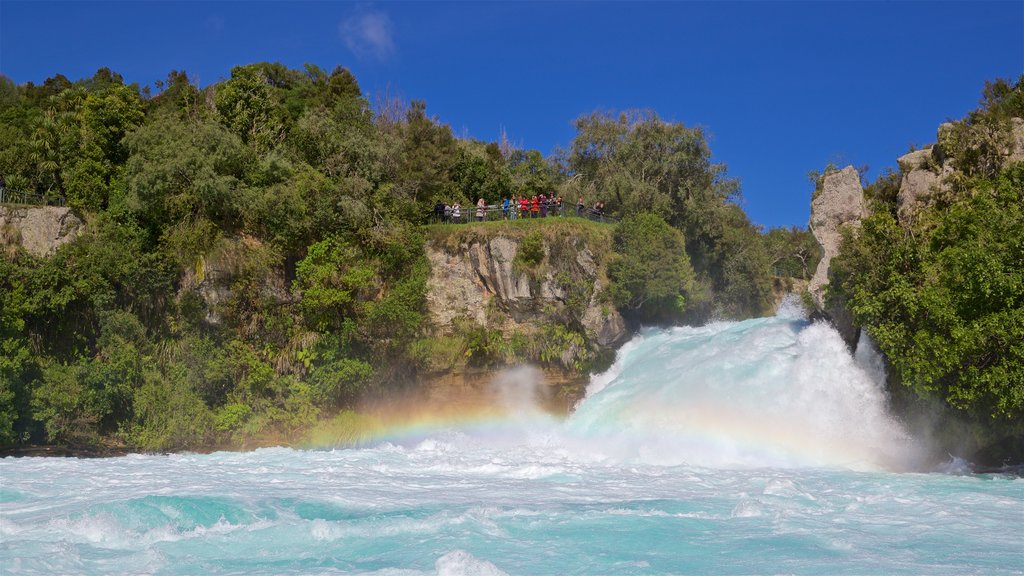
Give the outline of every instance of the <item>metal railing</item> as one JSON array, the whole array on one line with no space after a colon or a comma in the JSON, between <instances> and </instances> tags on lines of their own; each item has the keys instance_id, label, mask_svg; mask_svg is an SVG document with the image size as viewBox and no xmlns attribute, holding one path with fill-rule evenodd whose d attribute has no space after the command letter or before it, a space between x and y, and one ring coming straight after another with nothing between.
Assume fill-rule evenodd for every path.
<instances>
[{"instance_id":1,"label":"metal railing","mask_svg":"<svg viewBox=\"0 0 1024 576\"><path fill-rule=\"evenodd\" d=\"M7 188L0 187L0 204L42 205L58 206L62 207L66 205L66 198L62 196L54 196L15 191Z\"/></svg>"},{"instance_id":2,"label":"metal railing","mask_svg":"<svg viewBox=\"0 0 1024 576\"><path fill-rule=\"evenodd\" d=\"M436 208L430 214L430 222L435 223L455 224L490 221L515 220L528 220L550 218L585 218L592 221L613 224L619 222L616 218L609 216L591 208L578 209L576 205L568 205L563 203L544 206L538 206L538 210L534 211L532 203L527 210L522 210L519 205L504 208L501 204L487 205L481 208L475 205L460 207L457 213L450 207L446 207L444 211L440 211Z\"/></svg>"}]
</instances>

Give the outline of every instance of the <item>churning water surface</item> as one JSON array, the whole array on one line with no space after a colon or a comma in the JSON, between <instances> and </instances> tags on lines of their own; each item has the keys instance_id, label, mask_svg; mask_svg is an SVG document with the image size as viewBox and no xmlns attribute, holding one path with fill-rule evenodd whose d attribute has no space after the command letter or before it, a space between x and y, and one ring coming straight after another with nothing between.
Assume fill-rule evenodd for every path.
<instances>
[{"instance_id":1,"label":"churning water surface","mask_svg":"<svg viewBox=\"0 0 1024 576\"><path fill-rule=\"evenodd\" d=\"M869 363L852 358L833 329L784 312L772 318L645 332L623 348L613 369L592 379L587 395L569 418L559 421L529 407L536 374L526 369L501 379L501 396L512 406L507 416L392 430L357 447L304 450L277 448L241 453L138 455L107 459L9 458L0 460L0 574L351 574L411 575L586 574L1024 574L1024 479L1014 476L922 472L924 450L886 412L884 395Z\"/></svg>"}]
</instances>

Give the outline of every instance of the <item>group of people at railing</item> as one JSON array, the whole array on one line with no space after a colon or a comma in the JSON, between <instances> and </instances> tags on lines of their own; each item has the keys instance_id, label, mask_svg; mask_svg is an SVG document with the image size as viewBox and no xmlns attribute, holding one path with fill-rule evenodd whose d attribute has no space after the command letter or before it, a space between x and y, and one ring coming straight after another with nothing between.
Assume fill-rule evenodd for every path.
<instances>
[{"instance_id":1,"label":"group of people at railing","mask_svg":"<svg viewBox=\"0 0 1024 576\"><path fill-rule=\"evenodd\" d=\"M484 198L480 197L475 205L475 213L472 207L467 210L456 201L451 204L438 201L433 210L433 217L435 221L443 223L459 223L471 221L474 215L477 222L497 219L499 214L502 220L530 219L565 216L565 204L561 196L539 194L532 197L518 196L504 197L500 204L488 204ZM575 215L579 217L587 217L605 222L604 205L603 201L599 201L589 210L582 195L575 206Z\"/></svg>"}]
</instances>

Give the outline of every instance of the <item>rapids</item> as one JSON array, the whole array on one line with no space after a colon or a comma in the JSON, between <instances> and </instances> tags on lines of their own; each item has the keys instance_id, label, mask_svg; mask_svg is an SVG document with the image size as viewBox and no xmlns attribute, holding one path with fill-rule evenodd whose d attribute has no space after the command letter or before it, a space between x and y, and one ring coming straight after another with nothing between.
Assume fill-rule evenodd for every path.
<instances>
[{"instance_id":1,"label":"rapids","mask_svg":"<svg viewBox=\"0 0 1024 576\"><path fill-rule=\"evenodd\" d=\"M140 455L104 459L14 458L0 459L0 571L4 574L376 574L398 575L597 574L1024 574L1024 479L1011 475L974 475L953 464L942 474L922 469L924 449L890 415L870 355L852 358L834 330L785 311L777 317L644 332L623 348L611 370L593 378L585 398L564 421L532 407L540 374L525 368L495 379L494 398L504 409L446 422L413 417L354 446L300 450L276 448L239 453Z\"/></svg>"}]
</instances>

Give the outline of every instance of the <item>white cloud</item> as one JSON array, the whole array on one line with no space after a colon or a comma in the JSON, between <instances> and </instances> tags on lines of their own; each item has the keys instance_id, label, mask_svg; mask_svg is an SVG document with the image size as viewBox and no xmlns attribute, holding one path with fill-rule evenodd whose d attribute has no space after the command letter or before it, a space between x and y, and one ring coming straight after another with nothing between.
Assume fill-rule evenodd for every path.
<instances>
[{"instance_id":1,"label":"white cloud","mask_svg":"<svg viewBox=\"0 0 1024 576\"><path fill-rule=\"evenodd\" d=\"M339 24L339 33L349 50L356 56L360 58L372 58L382 61L388 60L396 52L396 48L393 37L393 27L390 17L384 12L363 9L345 19Z\"/></svg>"}]
</instances>

